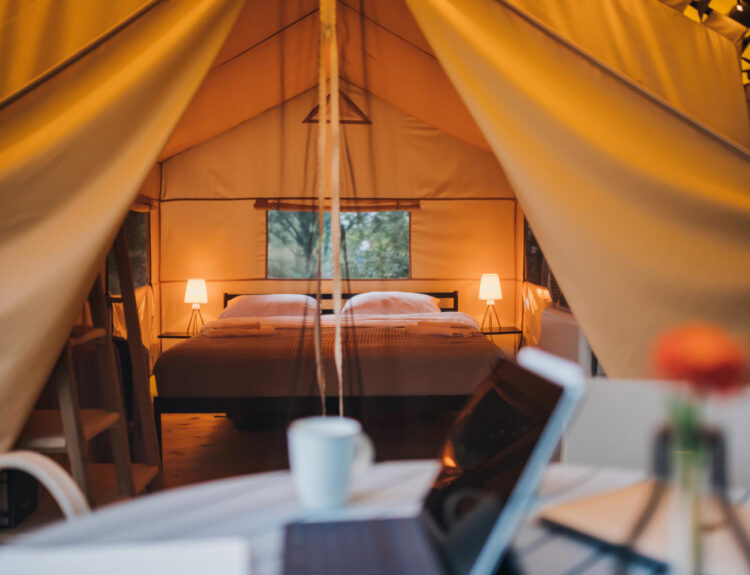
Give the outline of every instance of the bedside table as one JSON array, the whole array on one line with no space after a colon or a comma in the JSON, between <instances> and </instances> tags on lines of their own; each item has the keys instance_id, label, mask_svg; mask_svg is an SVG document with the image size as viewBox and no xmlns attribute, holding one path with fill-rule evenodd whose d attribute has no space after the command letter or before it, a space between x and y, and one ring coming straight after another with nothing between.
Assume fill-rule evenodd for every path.
<instances>
[{"instance_id":1,"label":"bedside table","mask_svg":"<svg viewBox=\"0 0 750 575\"><path fill-rule=\"evenodd\" d=\"M188 339L193 336L185 332L177 332L169 331L158 334L158 339Z\"/></svg>"},{"instance_id":2,"label":"bedside table","mask_svg":"<svg viewBox=\"0 0 750 575\"><path fill-rule=\"evenodd\" d=\"M514 339L512 340L514 341L513 346L514 354L517 353L520 342L520 337L522 334L522 329L514 326L506 326L508 327L503 327L489 331L481 331L486 336L495 344L493 336L498 335L502 336L505 335L512 335Z\"/></svg>"},{"instance_id":3,"label":"bedside table","mask_svg":"<svg viewBox=\"0 0 750 575\"><path fill-rule=\"evenodd\" d=\"M491 331L482 331L483 334L488 336L499 335L521 335L523 331L519 328L514 326L510 326L506 327L502 327L498 329Z\"/></svg>"}]
</instances>

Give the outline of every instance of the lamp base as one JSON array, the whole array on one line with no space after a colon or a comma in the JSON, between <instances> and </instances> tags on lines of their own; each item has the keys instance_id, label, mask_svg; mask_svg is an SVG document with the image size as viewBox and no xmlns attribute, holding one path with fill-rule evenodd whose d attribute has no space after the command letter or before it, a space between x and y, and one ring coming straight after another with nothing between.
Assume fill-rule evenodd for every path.
<instances>
[{"instance_id":1,"label":"lamp base","mask_svg":"<svg viewBox=\"0 0 750 575\"><path fill-rule=\"evenodd\" d=\"M494 301L489 300L482 322L481 326L480 331L485 332L491 332L496 331L501 329L501 325L495 308ZM496 325L493 325L493 315L496 322Z\"/></svg>"},{"instance_id":2,"label":"lamp base","mask_svg":"<svg viewBox=\"0 0 750 575\"><path fill-rule=\"evenodd\" d=\"M193 304L192 310L188 325L186 331L187 334L193 336L198 334L201 326L205 325L200 309L200 304Z\"/></svg>"}]
</instances>

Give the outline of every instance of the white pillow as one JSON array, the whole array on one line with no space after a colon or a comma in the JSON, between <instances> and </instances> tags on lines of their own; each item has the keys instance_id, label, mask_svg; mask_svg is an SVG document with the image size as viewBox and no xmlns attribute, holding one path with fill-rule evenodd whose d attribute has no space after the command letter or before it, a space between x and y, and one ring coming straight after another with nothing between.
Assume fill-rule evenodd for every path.
<instances>
[{"instance_id":1,"label":"white pillow","mask_svg":"<svg viewBox=\"0 0 750 575\"><path fill-rule=\"evenodd\" d=\"M317 301L310 296L299 294L265 294L263 295L243 295L235 297L229 300L227 308L220 314L218 318L241 317L286 316L304 316L313 317L318 311Z\"/></svg>"},{"instance_id":2,"label":"white pillow","mask_svg":"<svg viewBox=\"0 0 750 575\"><path fill-rule=\"evenodd\" d=\"M350 299L343 308L344 312L356 315L380 315L426 313L440 312L439 300L430 296L423 294L405 292L390 291L386 292L370 292L356 295Z\"/></svg>"}]
</instances>

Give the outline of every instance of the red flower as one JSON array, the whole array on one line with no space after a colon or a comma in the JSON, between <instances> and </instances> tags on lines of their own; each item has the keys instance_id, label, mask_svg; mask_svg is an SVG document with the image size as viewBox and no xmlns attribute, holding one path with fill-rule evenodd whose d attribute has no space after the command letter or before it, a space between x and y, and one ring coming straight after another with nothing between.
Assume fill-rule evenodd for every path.
<instances>
[{"instance_id":1,"label":"red flower","mask_svg":"<svg viewBox=\"0 0 750 575\"><path fill-rule=\"evenodd\" d=\"M717 393L726 395L737 391L742 387L745 368L746 358L743 346L719 328L697 323L677 328L662 335L653 345L652 363L658 377L688 384L694 391L700 394Z\"/></svg>"}]
</instances>

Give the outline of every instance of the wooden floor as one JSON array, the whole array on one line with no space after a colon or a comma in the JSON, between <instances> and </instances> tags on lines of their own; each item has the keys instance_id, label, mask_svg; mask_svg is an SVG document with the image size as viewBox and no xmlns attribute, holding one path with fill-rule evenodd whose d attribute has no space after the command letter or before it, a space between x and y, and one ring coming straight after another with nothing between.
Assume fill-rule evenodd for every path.
<instances>
[{"instance_id":1,"label":"wooden floor","mask_svg":"<svg viewBox=\"0 0 750 575\"><path fill-rule=\"evenodd\" d=\"M237 429L230 420L223 415L202 414L198 415L164 414L163 420L164 477L165 487L170 488L216 479L244 474L288 468L285 429L245 430ZM378 460L425 458L437 457L442 441L453 419L453 413L427 416L423 414L402 414L375 418L369 417L366 428L375 443Z\"/></svg>"},{"instance_id":2,"label":"wooden floor","mask_svg":"<svg viewBox=\"0 0 750 575\"><path fill-rule=\"evenodd\" d=\"M283 423L271 429L239 429L226 416L218 414L164 414L163 419L164 483L166 489L245 474L288 468L285 432ZM455 416L453 413L433 414L406 413L395 415L368 415L364 427L374 441L377 461L437 457L443 440ZM38 510L15 530L0 531L0 541L16 534L35 529L61 516L47 493L42 493Z\"/></svg>"}]
</instances>

